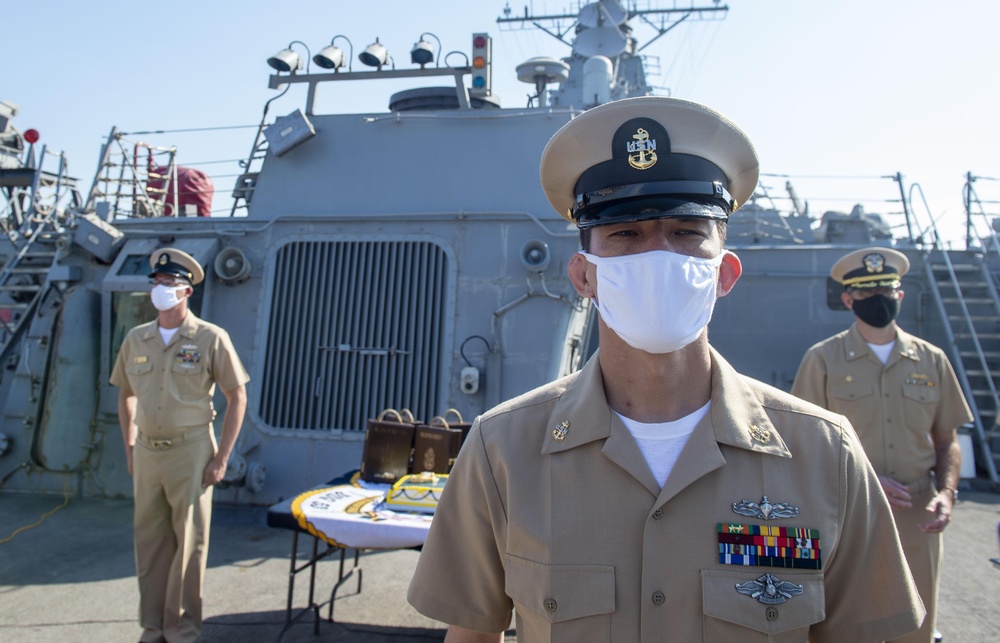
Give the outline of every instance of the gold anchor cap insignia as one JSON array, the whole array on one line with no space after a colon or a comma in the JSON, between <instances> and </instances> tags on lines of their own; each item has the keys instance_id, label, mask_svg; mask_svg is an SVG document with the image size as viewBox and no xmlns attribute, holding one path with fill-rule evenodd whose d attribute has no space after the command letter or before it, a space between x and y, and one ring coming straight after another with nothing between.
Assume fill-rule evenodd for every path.
<instances>
[{"instance_id":1,"label":"gold anchor cap insignia","mask_svg":"<svg viewBox=\"0 0 1000 643\"><path fill-rule=\"evenodd\" d=\"M862 259L867 272L872 273L879 273L883 272L885 261L884 255L877 253L872 253L867 255Z\"/></svg>"},{"instance_id":2,"label":"gold anchor cap insignia","mask_svg":"<svg viewBox=\"0 0 1000 643\"><path fill-rule=\"evenodd\" d=\"M553 439L558 442L560 442L564 440L568 431L570 424L569 420L564 420L555 427L552 432Z\"/></svg>"},{"instance_id":3,"label":"gold anchor cap insignia","mask_svg":"<svg viewBox=\"0 0 1000 643\"><path fill-rule=\"evenodd\" d=\"M636 140L627 142L628 158L629 165L634 168L640 170L648 169L657 163L656 146L656 140L650 138L648 131L640 127L632 137Z\"/></svg>"}]
</instances>

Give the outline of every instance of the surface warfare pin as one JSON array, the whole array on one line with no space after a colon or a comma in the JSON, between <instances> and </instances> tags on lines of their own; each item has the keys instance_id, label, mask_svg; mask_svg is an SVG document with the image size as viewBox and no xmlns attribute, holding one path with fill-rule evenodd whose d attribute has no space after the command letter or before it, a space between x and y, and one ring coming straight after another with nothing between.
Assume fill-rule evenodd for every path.
<instances>
[{"instance_id":1,"label":"surface warfare pin","mask_svg":"<svg viewBox=\"0 0 1000 643\"><path fill-rule=\"evenodd\" d=\"M735 585L736 590L740 593L755 598L760 602L768 605L783 604L787 599L803 593L803 586L781 580L767 572L755 580Z\"/></svg>"},{"instance_id":2,"label":"surface warfare pin","mask_svg":"<svg viewBox=\"0 0 1000 643\"><path fill-rule=\"evenodd\" d=\"M799 509L786 503L780 503L774 504L770 503L766 494L762 499L761 503L752 502L744 499L739 502L734 502L732 506L734 512L741 515L769 520L794 517L799 515Z\"/></svg>"}]
</instances>

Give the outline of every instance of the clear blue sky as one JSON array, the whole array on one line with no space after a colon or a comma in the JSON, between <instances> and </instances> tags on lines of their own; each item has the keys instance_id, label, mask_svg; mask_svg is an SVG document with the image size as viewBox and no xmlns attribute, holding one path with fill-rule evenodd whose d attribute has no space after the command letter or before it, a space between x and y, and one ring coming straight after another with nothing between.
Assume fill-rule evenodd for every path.
<instances>
[{"instance_id":1,"label":"clear blue sky","mask_svg":"<svg viewBox=\"0 0 1000 643\"><path fill-rule=\"evenodd\" d=\"M675 96L704 102L742 124L756 144L764 173L792 175L795 186L814 212L829 209L848 211L856 199L892 198L898 193L890 180L821 180L807 177L877 177L898 172L922 185L932 211L957 239L963 226L961 192L965 172L1000 178L997 71L1000 54L996 3L985 0L945 3L920 0L731 0L725 21L683 24L643 52L659 56L662 75L653 79ZM267 58L293 40L305 41L314 54L339 33L352 40L355 56L378 36L401 67L409 66L408 51L423 31L437 35L446 51L470 49L471 33L484 30L494 36L494 89L506 107L522 106L533 88L516 80L514 66L535 55L564 56L569 49L540 30L511 31L496 24L506 1L384 0L378 3L304 0L292 2L178 0L153 4L116 0L89 2L39 0L6 4L3 10L5 63L0 69L0 97L20 104L16 127L40 129L43 143L67 153L72 173L91 182L101 141L113 124L126 132L257 124L264 104L275 92L267 88ZM157 144L178 146L180 164L245 157L253 140L252 128L224 133L139 137ZM338 83L321 87L317 112L386 111L389 93L422 83ZM304 106L305 89L297 86L272 106L271 118ZM578 3L550 0L530 2L510 2L514 14L530 3L536 13L559 13ZM234 163L204 169L217 176L216 192L228 192L237 169ZM982 180L976 184L982 198L1000 198L1000 182ZM897 211L899 206L875 202L867 210ZM771 178L766 182L782 197L784 179ZM636 37L648 38L651 31L636 28Z\"/></svg>"}]
</instances>

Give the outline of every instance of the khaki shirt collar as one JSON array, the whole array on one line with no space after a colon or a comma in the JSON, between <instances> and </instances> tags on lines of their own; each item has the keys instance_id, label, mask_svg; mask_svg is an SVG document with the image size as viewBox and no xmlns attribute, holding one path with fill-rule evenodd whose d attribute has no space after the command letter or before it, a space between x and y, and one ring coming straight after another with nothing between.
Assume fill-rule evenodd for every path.
<instances>
[{"instance_id":1,"label":"khaki shirt collar","mask_svg":"<svg viewBox=\"0 0 1000 643\"><path fill-rule=\"evenodd\" d=\"M196 336L197 331L200 320L189 310L186 315L170 343L172 344L180 336L192 339ZM146 325L140 336L143 341L149 341L154 339L160 337L158 320L152 320L154 321Z\"/></svg>"},{"instance_id":2,"label":"khaki shirt collar","mask_svg":"<svg viewBox=\"0 0 1000 643\"><path fill-rule=\"evenodd\" d=\"M866 357L872 352L867 342L858 329L856 323L849 328L843 344L845 361L851 361ZM897 327L893 351L886 366L903 357L915 361L921 361L912 336Z\"/></svg>"},{"instance_id":3,"label":"khaki shirt collar","mask_svg":"<svg viewBox=\"0 0 1000 643\"><path fill-rule=\"evenodd\" d=\"M743 378L715 350L711 348L712 388L710 414L695 428L695 434L704 434L711 442L782 457L792 457L785 444L773 425L760 401ZM623 430L627 436L627 430L607 404L599 360L599 353L595 353L575 380L571 382L554 407L547 429L549 433L543 442L542 454L550 454L568 450L596 440L609 439L604 453L621 448L617 435ZM561 440L555 439L554 432L564 427L565 432ZM701 442L692 435L691 442Z\"/></svg>"}]
</instances>

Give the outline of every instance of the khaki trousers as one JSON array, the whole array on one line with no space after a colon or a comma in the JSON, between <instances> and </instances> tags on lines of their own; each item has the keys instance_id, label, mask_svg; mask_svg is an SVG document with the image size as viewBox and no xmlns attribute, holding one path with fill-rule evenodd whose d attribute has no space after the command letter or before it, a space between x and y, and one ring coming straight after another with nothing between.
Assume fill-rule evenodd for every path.
<instances>
[{"instance_id":1,"label":"khaki trousers","mask_svg":"<svg viewBox=\"0 0 1000 643\"><path fill-rule=\"evenodd\" d=\"M213 491L213 487L201 488L204 469L216 452L215 438L210 426L203 431L187 432L184 440L174 439L169 449L157 449L140 435L134 450L134 534L136 567L140 593L139 618L143 630L141 641L149 643L193 643L199 636L202 625L202 587L207 562Z\"/></svg>"},{"instance_id":2,"label":"khaki trousers","mask_svg":"<svg viewBox=\"0 0 1000 643\"><path fill-rule=\"evenodd\" d=\"M913 505L910 509L892 508L897 529L908 565L927 613L921 628L913 633L893 640L897 643L931 643L936 617L939 572L943 549L942 534L927 534L921 531L918 525L930 522L934 516L924 509L936 494L930 478L925 478L924 481L910 485Z\"/></svg>"}]
</instances>

